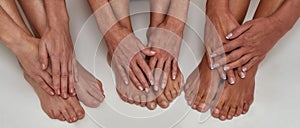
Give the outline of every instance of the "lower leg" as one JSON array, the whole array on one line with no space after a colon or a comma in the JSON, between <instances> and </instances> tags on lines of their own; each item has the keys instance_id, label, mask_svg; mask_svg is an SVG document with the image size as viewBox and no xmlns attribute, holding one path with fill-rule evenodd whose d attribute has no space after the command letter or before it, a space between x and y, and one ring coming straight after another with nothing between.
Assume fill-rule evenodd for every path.
<instances>
[{"instance_id":1,"label":"lower leg","mask_svg":"<svg viewBox=\"0 0 300 128\"><path fill-rule=\"evenodd\" d=\"M285 0L260 0L259 6L258 7L255 13L254 18L255 19L262 17L266 17L271 15L283 4Z\"/></svg>"},{"instance_id":2,"label":"lower leg","mask_svg":"<svg viewBox=\"0 0 300 128\"><path fill-rule=\"evenodd\" d=\"M130 17L129 8L129 0L109 0L111 6L113 10L114 14L121 25L132 31L133 31Z\"/></svg>"},{"instance_id":3,"label":"lower leg","mask_svg":"<svg viewBox=\"0 0 300 128\"><path fill-rule=\"evenodd\" d=\"M250 0L229 0L229 9L230 11L239 23L242 24L247 13L248 8L250 3Z\"/></svg>"}]
</instances>

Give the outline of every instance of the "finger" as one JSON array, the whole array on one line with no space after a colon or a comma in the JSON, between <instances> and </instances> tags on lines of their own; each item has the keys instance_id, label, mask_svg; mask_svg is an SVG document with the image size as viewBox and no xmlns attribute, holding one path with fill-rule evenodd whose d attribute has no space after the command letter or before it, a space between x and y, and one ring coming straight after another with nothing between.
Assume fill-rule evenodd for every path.
<instances>
[{"instance_id":1,"label":"finger","mask_svg":"<svg viewBox=\"0 0 300 128\"><path fill-rule=\"evenodd\" d=\"M151 57L149 64L150 69L153 71L154 71L154 69L157 63L157 57Z\"/></svg>"},{"instance_id":2,"label":"finger","mask_svg":"<svg viewBox=\"0 0 300 128\"><path fill-rule=\"evenodd\" d=\"M153 56L157 53L149 48L145 48L141 50L142 53L147 56Z\"/></svg>"},{"instance_id":3,"label":"finger","mask_svg":"<svg viewBox=\"0 0 300 128\"><path fill-rule=\"evenodd\" d=\"M176 59L173 59L172 66L172 79L175 80L177 75L178 69L178 63Z\"/></svg>"},{"instance_id":4,"label":"finger","mask_svg":"<svg viewBox=\"0 0 300 128\"><path fill-rule=\"evenodd\" d=\"M68 81L69 79L68 86L68 90L69 94L71 94L73 96L77 95L75 93L75 87L74 89L75 84L74 75L73 68L74 70L73 65L73 58L69 60L68 65L68 72L69 76Z\"/></svg>"},{"instance_id":5,"label":"finger","mask_svg":"<svg viewBox=\"0 0 300 128\"><path fill-rule=\"evenodd\" d=\"M53 56L52 58L51 56L52 70L52 75L54 87L54 89L57 95L60 95L61 94L60 89L60 80L61 74L60 67L59 58L55 56Z\"/></svg>"},{"instance_id":6,"label":"finger","mask_svg":"<svg viewBox=\"0 0 300 128\"><path fill-rule=\"evenodd\" d=\"M212 67L213 63L212 65L213 62L213 58L212 60L211 56L213 54L211 48L206 48L207 53L205 55L207 58L208 64L211 69L213 69L213 65Z\"/></svg>"},{"instance_id":7,"label":"finger","mask_svg":"<svg viewBox=\"0 0 300 128\"><path fill-rule=\"evenodd\" d=\"M120 65L116 67L118 67L118 70L122 79L127 86L129 83L129 79L128 81L126 70Z\"/></svg>"},{"instance_id":8,"label":"finger","mask_svg":"<svg viewBox=\"0 0 300 128\"><path fill-rule=\"evenodd\" d=\"M131 64L131 68L133 72L139 81L142 85L141 87L143 88L140 88L139 86L139 90L144 91L145 88L149 88L149 85L142 71L138 65L137 67L137 63L133 63L135 64Z\"/></svg>"},{"instance_id":9,"label":"finger","mask_svg":"<svg viewBox=\"0 0 300 128\"><path fill-rule=\"evenodd\" d=\"M159 58L155 71L155 75L154 73L155 80L154 91L158 91L159 87L160 85L161 87L161 80L160 82L163 73L163 69L165 62L165 61L162 57L160 60Z\"/></svg>"},{"instance_id":10,"label":"finger","mask_svg":"<svg viewBox=\"0 0 300 128\"><path fill-rule=\"evenodd\" d=\"M62 97L66 99L67 97L68 99L68 93L67 95L68 89L68 76L69 78L67 63L63 62L62 61L61 68L61 88L60 86L61 90Z\"/></svg>"},{"instance_id":11,"label":"finger","mask_svg":"<svg viewBox=\"0 0 300 128\"><path fill-rule=\"evenodd\" d=\"M256 64L260 61L258 57L255 57L253 58L246 64L242 67L242 71L245 72L247 72L249 70Z\"/></svg>"},{"instance_id":12,"label":"finger","mask_svg":"<svg viewBox=\"0 0 300 128\"><path fill-rule=\"evenodd\" d=\"M216 70L218 70L219 75L221 79L226 80L227 79L226 72L222 69L224 68L220 67Z\"/></svg>"},{"instance_id":13,"label":"finger","mask_svg":"<svg viewBox=\"0 0 300 128\"><path fill-rule=\"evenodd\" d=\"M72 60L73 67L74 77L75 82L78 82L79 81L79 77L78 68L77 66L78 62L76 60L75 55Z\"/></svg>"},{"instance_id":14,"label":"finger","mask_svg":"<svg viewBox=\"0 0 300 128\"><path fill-rule=\"evenodd\" d=\"M243 72L241 67L240 66L237 70L238 74L239 74L240 78L244 79L246 76L246 72Z\"/></svg>"},{"instance_id":15,"label":"finger","mask_svg":"<svg viewBox=\"0 0 300 128\"><path fill-rule=\"evenodd\" d=\"M150 68L143 58L140 56L137 60L137 62L139 66L142 70L146 76L149 81L151 85L154 85L154 79L152 74Z\"/></svg>"},{"instance_id":16,"label":"finger","mask_svg":"<svg viewBox=\"0 0 300 128\"><path fill-rule=\"evenodd\" d=\"M132 70L130 68L129 72L129 76L135 87L139 90L143 91L144 89L142 86L142 85ZM147 91L147 90L148 89L144 90Z\"/></svg>"},{"instance_id":17,"label":"finger","mask_svg":"<svg viewBox=\"0 0 300 128\"><path fill-rule=\"evenodd\" d=\"M252 27L252 22L247 22L242 25L233 30L233 31L226 36L226 39L229 39L227 40L231 39L235 39L235 38L240 36L242 34L248 30Z\"/></svg>"},{"instance_id":18,"label":"finger","mask_svg":"<svg viewBox=\"0 0 300 128\"><path fill-rule=\"evenodd\" d=\"M227 73L228 79L229 80L227 80L229 84L234 85L235 83L236 78L233 70L229 70Z\"/></svg>"},{"instance_id":19,"label":"finger","mask_svg":"<svg viewBox=\"0 0 300 128\"><path fill-rule=\"evenodd\" d=\"M52 79L51 75L47 72L41 72L40 76L42 77L43 81L45 81L47 85L53 89L54 89L52 81Z\"/></svg>"},{"instance_id":20,"label":"finger","mask_svg":"<svg viewBox=\"0 0 300 128\"><path fill-rule=\"evenodd\" d=\"M41 77L37 76L33 78L35 79L34 80L42 87L42 89L50 95L52 96L55 95L54 91L50 86L45 83L45 82Z\"/></svg>"},{"instance_id":21,"label":"finger","mask_svg":"<svg viewBox=\"0 0 300 128\"><path fill-rule=\"evenodd\" d=\"M221 55L225 54L226 53L234 50L240 47L241 45L242 47L243 41L239 40L239 38L234 40L233 40L223 45L224 46L217 49L213 52L211 56L215 57Z\"/></svg>"},{"instance_id":22,"label":"finger","mask_svg":"<svg viewBox=\"0 0 300 128\"><path fill-rule=\"evenodd\" d=\"M164 89L166 87L167 81L168 80L171 68L171 63L172 59L170 58L166 60L164 67L164 71L162 75L162 83L161 88Z\"/></svg>"},{"instance_id":23,"label":"finger","mask_svg":"<svg viewBox=\"0 0 300 128\"><path fill-rule=\"evenodd\" d=\"M227 71L235 68L243 66L245 64L255 56L251 54L248 54L241 57L241 58L236 61L230 63L224 66L224 70L228 70Z\"/></svg>"},{"instance_id":24,"label":"finger","mask_svg":"<svg viewBox=\"0 0 300 128\"><path fill-rule=\"evenodd\" d=\"M249 53L247 49L245 48L241 48L233 51L229 54L224 57L219 58L215 58L215 60L214 67L218 67L223 65L228 64L239 59L244 55ZM227 71L228 69L227 70L225 69L223 70Z\"/></svg>"},{"instance_id":25,"label":"finger","mask_svg":"<svg viewBox=\"0 0 300 128\"><path fill-rule=\"evenodd\" d=\"M48 66L48 53L45 42L41 42L39 45L39 61L43 70L46 70Z\"/></svg>"}]
</instances>

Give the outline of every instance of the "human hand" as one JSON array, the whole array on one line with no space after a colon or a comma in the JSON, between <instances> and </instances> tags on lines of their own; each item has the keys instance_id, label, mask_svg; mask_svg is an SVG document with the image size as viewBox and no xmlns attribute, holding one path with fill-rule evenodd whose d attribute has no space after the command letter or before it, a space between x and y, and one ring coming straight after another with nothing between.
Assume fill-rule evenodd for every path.
<instances>
[{"instance_id":1,"label":"human hand","mask_svg":"<svg viewBox=\"0 0 300 128\"><path fill-rule=\"evenodd\" d=\"M148 92L150 87L149 83L148 85L148 80L152 86L153 84L153 77L150 68L144 58L145 54L147 56L152 56L156 53L155 52L145 48L145 47L138 38L136 38L134 34L129 30L123 26L115 25L108 31L105 35L106 42L109 50L109 55L112 60L111 63L112 68L115 72L115 76L120 76L126 85L130 84L129 83L128 76L136 88L142 91L144 91ZM117 79L115 80L121 80L119 79L115 78Z\"/></svg>"},{"instance_id":2,"label":"human hand","mask_svg":"<svg viewBox=\"0 0 300 128\"><path fill-rule=\"evenodd\" d=\"M242 67L242 72L245 73L250 69L256 64L262 61L268 52L276 43L287 31L283 31L286 29L281 29L276 20L271 18L261 18L253 20L247 22L241 26L232 31L232 32L225 37L231 41L224 45L224 49L217 49L212 55L217 56L227 52L231 52L223 59L218 59L215 63L222 65L226 64L223 69L227 71L238 67Z\"/></svg>"},{"instance_id":3,"label":"human hand","mask_svg":"<svg viewBox=\"0 0 300 128\"><path fill-rule=\"evenodd\" d=\"M155 78L154 86L154 90L158 92L159 86L163 89L166 87L167 81L169 77L170 72L171 72L172 78L174 81L176 79L178 67L178 58L183 34L184 26L185 24L181 22L173 23L164 22L155 27L153 27L149 28L147 35L148 39L148 47L157 53L154 56L150 57L149 64L151 70L154 71L154 80Z\"/></svg>"},{"instance_id":4,"label":"human hand","mask_svg":"<svg viewBox=\"0 0 300 128\"><path fill-rule=\"evenodd\" d=\"M69 31L69 27L66 23L66 25L58 25L54 27L52 27L48 26L45 31L43 35L39 44L39 60L42 66L43 71L44 69L45 71L48 67L49 62L51 62L52 74L53 83L56 94L60 95L60 93L63 98L67 98L69 94L73 96L75 95L74 82L74 77L73 73L77 71L75 67L73 71L73 66L76 67L74 62L75 60L74 50L71 38ZM75 78L76 80L76 75Z\"/></svg>"}]
</instances>

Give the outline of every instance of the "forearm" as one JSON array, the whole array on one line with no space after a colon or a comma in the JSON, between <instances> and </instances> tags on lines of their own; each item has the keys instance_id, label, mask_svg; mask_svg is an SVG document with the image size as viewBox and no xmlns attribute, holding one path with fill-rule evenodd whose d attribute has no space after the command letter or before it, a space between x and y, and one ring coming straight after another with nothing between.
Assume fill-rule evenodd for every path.
<instances>
[{"instance_id":1,"label":"forearm","mask_svg":"<svg viewBox=\"0 0 300 128\"><path fill-rule=\"evenodd\" d=\"M115 16L110 4L109 4L108 0L88 0L88 1L93 12L95 16L98 26L98 27L100 31L103 35L103 36L115 25L121 25L118 22L117 18Z\"/></svg>"},{"instance_id":2,"label":"forearm","mask_svg":"<svg viewBox=\"0 0 300 128\"><path fill-rule=\"evenodd\" d=\"M151 21L150 24L151 27L157 26L162 23L165 19L166 15L168 12L170 4L170 0L150 0L150 9L151 13L150 20Z\"/></svg>"},{"instance_id":3,"label":"forearm","mask_svg":"<svg viewBox=\"0 0 300 128\"><path fill-rule=\"evenodd\" d=\"M270 18L275 19L277 22L278 20L278 26L279 24L280 28L285 30L286 31L290 30L294 25L297 21L300 16L300 1L298 0L286 0L282 5L275 13L270 16Z\"/></svg>"},{"instance_id":4,"label":"forearm","mask_svg":"<svg viewBox=\"0 0 300 128\"><path fill-rule=\"evenodd\" d=\"M52 28L56 28L65 26L66 27L70 26L69 25L69 18L66 6L65 0L44 0L45 10L46 11L47 25Z\"/></svg>"},{"instance_id":5,"label":"forearm","mask_svg":"<svg viewBox=\"0 0 300 128\"><path fill-rule=\"evenodd\" d=\"M17 49L21 44L22 40L23 39L28 36L20 27L16 24L15 23L3 9L4 8L0 7L0 16L1 14L0 21L0 39L4 44L5 45L15 53Z\"/></svg>"},{"instance_id":6,"label":"forearm","mask_svg":"<svg viewBox=\"0 0 300 128\"><path fill-rule=\"evenodd\" d=\"M216 13L221 13L228 12L230 11L229 6L229 0L207 0L206 9L206 13L208 16L213 15Z\"/></svg>"}]
</instances>

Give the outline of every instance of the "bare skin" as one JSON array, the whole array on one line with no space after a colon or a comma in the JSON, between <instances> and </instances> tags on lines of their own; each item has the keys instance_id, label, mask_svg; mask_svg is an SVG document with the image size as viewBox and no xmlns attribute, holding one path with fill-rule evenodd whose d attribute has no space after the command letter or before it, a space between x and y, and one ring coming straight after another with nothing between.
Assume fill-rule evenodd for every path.
<instances>
[{"instance_id":1,"label":"bare skin","mask_svg":"<svg viewBox=\"0 0 300 128\"><path fill-rule=\"evenodd\" d=\"M238 116L241 114L246 114L248 111L253 101L254 97L255 77L256 73L259 63L257 63L247 73L247 77L243 79L239 78L240 77L236 78L236 83L234 86L230 86L229 83L225 82L225 85L220 87L216 97L215 102L213 106L212 113L213 117L218 118L221 120L229 119L230 121L234 116ZM260 12L259 9L256 13L257 17L254 18L258 18L258 16L261 16L261 13L265 13L264 11ZM240 70L235 70L235 75L236 75L241 72L238 71ZM273 7L278 9L280 5L274 5ZM272 14L274 12L269 12L269 14ZM274 1L268 1L272 3ZM265 15L265 16L269 16L270 15ZM260 6L264 6L262 5L260 4Z\"/></svg>"},{"instance_id":2,"label":"bare skin","mask_svg":"<svg viewBox=\"0 0 300 128\"><path fill-rule=\"evenodd\" d=\"M209 64L209 58L206 53L202 59L201 63L199 65L188 78L185 87L185 96L188 103L192 108L201 112L206 112L212 106L212 102L217 92L218 87L221 80L222 76L219 76L220 70L218 69L214 70L210 70L211 66ZM206 38L207 43L211 43L212 40L217 41L214 36L221 37L220 43L226 42L226 38L218 35L225 35L227 31L233 30L235 27L239 26L239 22L242 22L246 13L247 9L242 9L238 7L245 7L249 3L236 0L236 1L232 0L226 4L235 3L229 7L233 8L230 10L215 11L207 10L208 16L211 19L207 25L213 24L215 28L209 27L205 29L213 29L208 31L214 34L207 34ZM217 4L208 3L207 7L211 4L215 7ZM215 2L214 0L209 2ZM240 11L239 13L234 11ZM225 11L227 14L223 14ZM242 12L239 10L244 10ZM217 14L221 12L222 14ZM232 76L228 76L229 78Z\"/></svg>"},{"instance_id":3,"label":"bare skin","mask_svg":"<svg viewBox=\"0 0 300 128\"><path fill-rule=\"evenodd\" d=\"M94 77L94 76L84 69L80 63L76 61L75 67L76 66L77 67L78 79L77 83L75 84L75 88L78 99L86 105L86 106L95 108L99 106L102 101L103 103L104 97L105 99L104 93L102 87L102 83ZM43 36L44 32L46 31L46 27L44 22L46 22L45 10L43 4L42 0L38 1L38 0L33 3L36 7L37 8L31 8L31 5L26 2L21 0L20 3L32 28L36 31L37 35L35 36Z\"/></svg>"}]
</instances>

